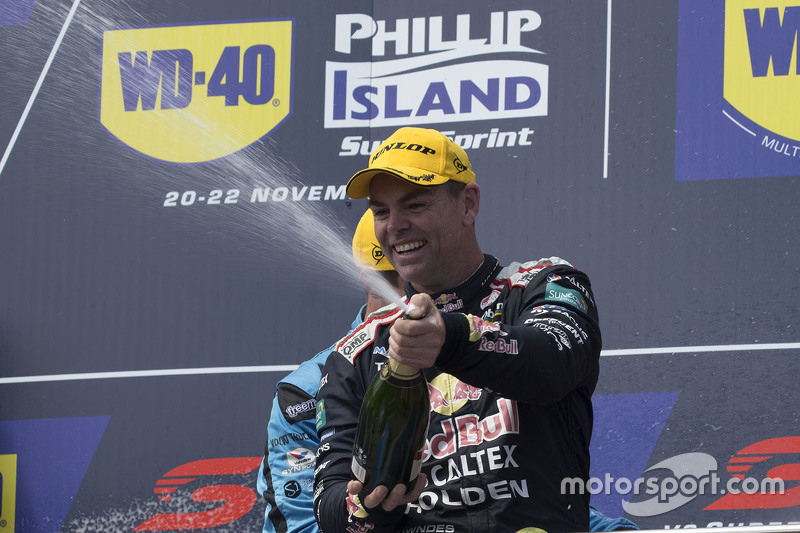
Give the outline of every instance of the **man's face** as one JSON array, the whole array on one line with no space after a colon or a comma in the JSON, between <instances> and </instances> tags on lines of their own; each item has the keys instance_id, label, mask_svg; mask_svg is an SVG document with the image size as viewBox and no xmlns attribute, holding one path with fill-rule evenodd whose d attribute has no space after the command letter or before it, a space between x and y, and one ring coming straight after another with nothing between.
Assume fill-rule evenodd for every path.
<instances>
[{"instance_id":1,"label":"man's face","mask_svg":"<svg viewBox=\"0 0 800 533\"><path fill-rule=\"evenodd\" d=\"M379 174L372 180L370 188L370 207L374 213L376 237L384 253L400 275L422 292L433 292L455 286L467 278L462 275L461 256L466 248L463 244L473 233L472 224L474 217L470 215L464 200L464 192L454 199L443 186L419 187L386 174Z\"/></svg>"}]
</instances>

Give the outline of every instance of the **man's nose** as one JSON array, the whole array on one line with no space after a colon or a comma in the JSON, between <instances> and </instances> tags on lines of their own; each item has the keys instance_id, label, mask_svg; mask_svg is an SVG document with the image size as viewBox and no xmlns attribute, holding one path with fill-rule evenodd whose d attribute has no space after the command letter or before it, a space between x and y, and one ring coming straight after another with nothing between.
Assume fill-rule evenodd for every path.
<instances>
[{"instance_id":1,"label":"man's nose","mask_svg":"<svg viewBox=\"0 0 800 533\"><path fill-rule=\"evenodd\" d=\"M387 230L392 233L396 233L405 229L409 226L408 218L399 209L394 211L390 212L387 222Z\"/></svg>"}]
</instances>

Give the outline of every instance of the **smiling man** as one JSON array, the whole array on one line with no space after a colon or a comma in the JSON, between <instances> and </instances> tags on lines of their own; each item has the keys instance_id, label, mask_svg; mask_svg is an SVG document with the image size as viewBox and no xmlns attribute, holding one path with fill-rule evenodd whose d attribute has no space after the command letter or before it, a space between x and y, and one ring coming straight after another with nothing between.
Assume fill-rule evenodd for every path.
<instances>
[{"instance_id":1,"label":"smiling man","mask_svg":"<svg viewBox=\"0 0 800 533\"><path fill-rule=\"evenodd\" d=\"M475 231L481 193L466 152L435 129L400 128L370 156L369 167L355 174L348 183L348 196L368 199L375 218L375 235L387 258L407 282L408 321L400 310L359 326L369 339L353 350L344 338L327 361L318 395L317 430L321 437L315 480L315 512L322 531L503 531L589 531L589 495L561 494L562 478L577 477L588 480L592 413L591 396L597 383L601 342L597 312L588 277L557 256L501 266L498 259L481 251ZM420 477L414 488L380 486L368 495L350 471L354 438L363 394L387 356L424 370L431 398L431 417Z\"/></svg>"}]
</instances>

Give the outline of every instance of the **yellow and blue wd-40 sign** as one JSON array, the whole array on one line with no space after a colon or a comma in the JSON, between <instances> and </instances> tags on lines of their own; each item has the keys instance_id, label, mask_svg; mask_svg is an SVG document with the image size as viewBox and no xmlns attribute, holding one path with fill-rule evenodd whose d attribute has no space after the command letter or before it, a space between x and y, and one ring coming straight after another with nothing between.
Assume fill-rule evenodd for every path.
<instances>
[{"instance_id":1,"label":"yellow and blue wd-40 sign","mask_svg":"<svg viewBox=\"0 0 800 533\"><path fill-rule=\"evenodd\" d=\"M253 143L277 127L291 113L293 37L293 20L269 20L264 21L108 30L103 33L100 111L100 122L118 139L135 150L157 159L180 163L196 163L217 159L233 153Z\"/></svg>"},{"instance_id":2,"label":"yellow and blue wd-40 sign","mask_svg":"<svg viewBox=\"0 0 800 533\"><path fill-rule=\"evenodd\" d=\"M725 15L724 98L736 109L755 123L766 129L784 137L795 139L800 143L800 106L792 105L800 91L800 62L794 53L797 45L797 33L800 28L800 2L766 5L763 0L727 1Z\"/></svg>"},{"instance_id":3,"label":"yellow and blue wd-40 sign","mask_svg":"<svg viewBox=\"0 0 800 533\"><path fill-rule=\"evenodd\" d=\"M800 25L800 1L731 0L701 3L681 0L679 7L679 33L675 178L680 180L798 175L800 167L800 101L796 97L800 89L800 59L797 54Z\"/></svg>"},{"instance_id":4,"label":"yellow and blue wd-40 sign","mask_svg":"<svg viewBox=\"0 0 800 533\"><path fill-rule=\"evenodd\" d=\"M17 456L13 454L0 455L0 533L13 533L15 529L16 489L17 469Z\"/></svg>"}]
</instances>

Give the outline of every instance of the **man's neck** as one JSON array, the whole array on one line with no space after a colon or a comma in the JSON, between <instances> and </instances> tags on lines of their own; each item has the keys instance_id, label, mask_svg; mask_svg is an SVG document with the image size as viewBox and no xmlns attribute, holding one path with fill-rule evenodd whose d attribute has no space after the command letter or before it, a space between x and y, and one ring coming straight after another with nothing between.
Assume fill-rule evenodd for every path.
<instances>
[{"instance_id":1,"label":"man's neck","mask_svg":"<svg viewBox=\"0 0 800 533\"><path fill-rule=\"evenodd\" d=\"M412 287L419 293L423 293L432 294L455 288L463 284L478 272L484 264L485 258L484 253L479 251L480 255L475 257L475 261L473 261L469 264L474 265L465 276L464 274L454 278L450 283L443 284L447 286L424 287L416 283L411 282Z\"/></svg>"}]
</instances>

